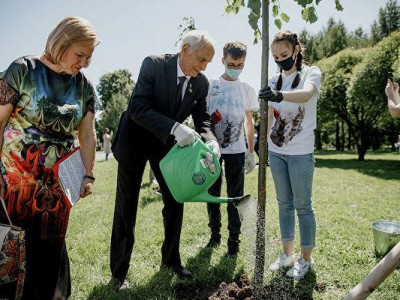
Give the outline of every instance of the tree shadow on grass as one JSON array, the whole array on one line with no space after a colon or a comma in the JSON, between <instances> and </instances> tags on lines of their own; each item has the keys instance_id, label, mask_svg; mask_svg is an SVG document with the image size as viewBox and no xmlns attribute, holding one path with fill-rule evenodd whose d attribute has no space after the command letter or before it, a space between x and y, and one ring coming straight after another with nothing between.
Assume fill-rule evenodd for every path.
<instances>
[{"instance_id":1,"label":"tree shadow on grass","mask_svg":"<svg viewBox=\"0 0 400 300\"><path fill-rule=\"evenodd\" d=\"M304 278L299 281L295 281L293 278L287 277L285 273L287 270L277 272L275 277L273 277L269 284L265 286L260 296L261 299L283 299L304 300L313 299L313 295L314 289L316 285L316 275L314 270L310 270L305 276Z\"/></svg>"},{"instance_id":2,"label":"tree shadow on grass","mask_svg":"<svg viewBox=\"0 0 400 300\"><path fill-rule=\"evenodd\" d=\"M158 299L162 299L168 292L170 290L169 294L173 294L173 290L171 286L171 282L174 275L167 269L161 268L158 272L153 275L149 282L142 286L132 286L128 289L121 291L117 292L113 290L111 286L107 284L101 284L94 287L91 293L87 299L92 300L123 300L132 299L139 300Z\"/></svg>"},{"instance_id":3,"label":"tree shadow on grass","mask_svg":"<svg viewBox=\"0 0 400 300\"><path fill-rule=\"evenodd\" d=\"M188 260L187 265L188 269L194 271L194 277L192 281L180 281L174 288L174 296L176 300L206 300L210 296L215 293L222 282L229 282L239 274L244 273L242 269L238 271L236 275L234 273L236 266L236 259L231 259L223 256L215 267L210 265L213 250L211 249L202 248L196 255Z\"/></svg>"},{"instance_id":4,"label":"tree shadow on grass","mask_svg":"<svg viewBox=\"0 0 400 300\"><path fill-rule=\"evenodd\" d=\"M388 180L396 180L400 179L400 162L393 160L385 160L381 159L377 160L371 160L359 161L356 159L346 159L344 160L334 159L316 158L316 168L336 168L347 170L355 170L363 174L370 176Z\"/></svg>"}]
</instances>

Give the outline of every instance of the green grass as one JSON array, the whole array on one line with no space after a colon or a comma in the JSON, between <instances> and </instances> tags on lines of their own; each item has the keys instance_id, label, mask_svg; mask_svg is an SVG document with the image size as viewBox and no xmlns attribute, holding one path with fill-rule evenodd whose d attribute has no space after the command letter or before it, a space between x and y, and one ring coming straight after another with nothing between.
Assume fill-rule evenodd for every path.
<instances>
[{"instance_id":1,"label":"green grass","mask_svg":"<svg viewBox=\"0 0 400 300\"><path fill-rule=\"evenodd\" d=\"M274 276L266 268L275 258L280 249L276 242L279 238L276 200L270 170L267 169L266 242L265 283L267 289L281 293L277 300L293 294L315 299L340 299L367 274L378 262L374 255L372 232L370 225L374 220L400 220L399 210L400 180L400 159L398 154L389 152L367 153L365 162L358 162L356 152L344 153L332 151L322 151L316 154L313 201L317 219L317 246L312 254L316 263L315 272L308 274L305 279L297 283L280 276ZM177 283L186 284L159 267L161 259L160 248L163 240L162 201L145 184L141 192L136 230L136 241L129 269L128 278L131 283L131 289L122 293L114 293L107 285L110 278L109 261L109 247L114 206L117 164L115 160L96 163L96 176L95 193L86 199L80 200L71 213L67 238L72 274L72 299L174 299L173 290ZM226 259L227 217L223 208L223 244L213 252L202 249L209 239L208 221L205 203L185 203L185 211L181 242L181 254L183 262L195 275L192 282L201 286L208 286L224 281L230 282L241 273L245 272L252 276L255 227L254 218L248 217L243 229L241 253L236 260ZM368 299L398 299L400 292L400 272L396 269ZM257 171L246 176L245 191L257 197ZM316 282L323 283L323 288L319 290L313 289ZM143 182L148 182L146 169ZM299 244L297 232L295 244Z\"/></svg>"}]
</instances>

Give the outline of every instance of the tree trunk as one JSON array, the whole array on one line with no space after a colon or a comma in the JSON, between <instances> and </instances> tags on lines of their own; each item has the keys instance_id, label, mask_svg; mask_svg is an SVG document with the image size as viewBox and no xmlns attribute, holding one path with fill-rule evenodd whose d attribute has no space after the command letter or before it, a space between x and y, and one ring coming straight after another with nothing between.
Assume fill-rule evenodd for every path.
<instances>
[{"instance_id":1,"label":"tree trunk","mask_svg":"<svg viewBox=\"0 0 400 300\"><path fill-rule=\"evenodd\" d=\"M337 120L336 124L335 137L335 147L337 151L340 151L341 150L340 143L340 132L339 123Z\"/></svg>"},{"instance_id":2,"label":"tree trunk","mask_svg":"<svg viewBox=\"0 0 400 300\"><path fill-rule=\"evenodd\" d=\"M256 251L254 275L254 282L256 290L256 294L262 289L264 277L265 251L265 214L266 192L266 176L267 154L267 127L268 123L267 110L267 104L265 101L261 101L260 106L260 144L259 149L260 153L259 160L258 185L257 225L256 246ZM268 81L268 69L269 47L269 0L261 0L262 10L262 37L261 86L262 87L266 85Z\"/></svg>"},{"instance_id":3,"label":"tree trunk","mask_svg":"<svg viewBox=\"0 0 400 300\"><path fill-rule=\"evenodd\" d=\"M366 130L362 132L360 132L360 142L358 146L357 145L358 156L358 160L360 161L364 161L365 155L367 150L369 146L369 135Z\"/></svg>"},{"instance_id":4,"label":"tree trunk","mask_svg":"<svg viewBox=\"0 0 400 300\"><path fill-rule=\"evenodd\" d=\"M315 146L317 150L322 150L322 139L321 130L317 128L314 130L315 136Z\"/></svg>"},{"instance_id":5,"label":"tree trunk","mask_svg":"<svg viewBox=\"0 0 400 300\"><path fill-rule=\"evenodd\" d=\"M345 145L345 124L343 118L341 121L341 151L344 151Z\"/></svg>"},{"instance_id":6,"label":"tree trunk","mask_svg":"<svg viewBox=\"0 0 400 300\"><path fill-rule=\"evenodd\" d=\"M352 143L351 132L349 128L348 131L348 150L351 150L352 148Z\"/></svg>"}]
</instances>

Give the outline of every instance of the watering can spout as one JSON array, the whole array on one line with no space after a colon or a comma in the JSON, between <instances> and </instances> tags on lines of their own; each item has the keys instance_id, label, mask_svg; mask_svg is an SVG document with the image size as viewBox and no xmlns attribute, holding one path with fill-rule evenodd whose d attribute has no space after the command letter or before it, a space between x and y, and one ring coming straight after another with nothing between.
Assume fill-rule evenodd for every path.
<instances>
[{"instance_id":1,"label":"watering can spout","mask_svg":"<svg viewBox=\"0 0 400 300\"><path fill-rule=\"evenodd\" d=\"M247 202L249 199L250 201L250 195L245 195L245 196L230 198L228 198L228 203L232 203L234 206L238 206L239 204L243 204Z\"/></svg>"}]
</instances>

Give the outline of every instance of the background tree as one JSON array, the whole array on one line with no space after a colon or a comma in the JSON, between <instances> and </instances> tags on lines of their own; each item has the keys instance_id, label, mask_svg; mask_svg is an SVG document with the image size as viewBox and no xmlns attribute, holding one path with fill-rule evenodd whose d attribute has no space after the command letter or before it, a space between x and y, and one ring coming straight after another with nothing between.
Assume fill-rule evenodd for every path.
<instances>
[{"instance_id":1,"label":"background tree","mask_svg":"<svg viewBox=\"0 0 400 300\"><path fill-rule=\"evenodd\" d=\"M305 47L305 60L312 64L335 53L345 45L348 48L358 49L376 45L384 34L383 33L387 34L387 28L395 29L397 24L400 20L398 16L399 7L396 1L391 1L386 4L386 7L381 9L374 23L371 27L371 31L370 35L361 28L357 28L354 32L348 32L344 25L336 22L330 19L325 27L315 35L313 35L304 30L300 35L300 39ZM345 146L350 149L354 148L354 144L355 140L345 121L340 116L336 114L336 110L319 101L317 118L316 141L316 145L317 149L322 149L323 144L322 140L322 132L325 138L328 137L329 143L335 145L337 150L344 150ZM373 130L370 131L369 144L372 149L377 149L384 144L388 144L393 145L393 140L397 140L396 121L388 117L386 121L383 119L379 118ZM392 67L393 71L400 67L400 65ZM336 72L333 68L330 72ZM326 77L326 72L323 77ZM385 25L386 23L392 25Z\"/></svg>"},{"instance_id":2,"label":"background tree","mask_svg":"<svg viewBox=\"0 0 400 300\"><path fill-rule=\"evenodd\" d=\"M372 50L367 52L363 61L354 69L352 78L347 93L347 98L349 102L349 108L351 115L348 125L353 126L358 130L354 130L354 135L357 147L359 160L364 160L365 153L371 144L371 133L379 120L381 119L383 114L387 114L387 103L386 96L383 91L387 82L387 73L392 70L395 60L399 57L400 37L400 33L393 33L392 35L384 39L379 43Z\"/></svg>"},{"instance_id":3,"label":"background tree","mask_svg":"<svg viewBox=\"0 0 400 300\"><path fill-rule=\"evenodd\" d=\"M192 30L196 30L195 22L194 18L190 16L191 17L184 17L182 22L178 27L178 29L180 32L177 42L176 41L175 46L178 46L179 42L181 41L183 37L187 32Z\"/></svg>"},{"instance_id":4,"label":"background tree","mask_svg":"<svg viewBox=\"0 0 400 300\"><path fill-rule=\"evenodd\" d=\"M97 88L101 103L101 114L99 118L96 122L96 133L99 139L101 139L103 130L107 128L115 132L118 126L118 123L122 112L126 110L128 103L134 87L134 82L132 79L132 75L127 69L122 69L107 73L101 76Z\"/></svg>"},{"instance_id":5,"label":"background tree","mask_svg":"<svg viewBox=\"0 0 400 300\"><path fill-rule=\"evenodd\" d=\"M121 69L113 72L107 73L102 75L99 80L99 84L97 86L97 90L100 97L101 105L101 110L105 111L109 103L112 103L112 99L114 95L119 94L124 95L128 99L130 98L134 86L134 82L132 79L132 74L126 69Z\"/></svg>"},{"instance_id":6,"label":"background tree","mask_svg":"<svg viewBox=\"0 0 400 300\"><path fill-rule=\"evenodd\" d=\"M107 106L106 110L102 112L101 118L98 123L100 128L101 133L103 132L104 128L108 128L115 133L118 127L119 122L121 114L126 110L128 104L128 100L125 95L119 93L112 96L111 100L110 105Z\"/></svg>"},{"instance_id":7,"label":"background tree","mask_svg":"<svg viewBox=\"0 0 400 300\"><path fill-rule=\"evenodd\" d=\"M400 29L400 8L397 0L389 0L384 7L379 10L378 20L374 21L371 27L371 42L373 45L378 42L385 37L389 36L391 32L395 31Z\"/></svg>"},{"instance_id":8,"label":"background tree","mask_svg":"<svg viewBox=\"0 0 400 300\"><path fill-rule=\"evenodd\" d=\"M320 61L318 65L321 69L324 76L324 80L319 101L319 112L323 111L327 114L335 115L344 120L357 148L359 160L364 160L365 154L370 145L376 148L382 143L383 130L379 130L379 122L384 120L387 115L386 96L383 91L387 80L387 72L392 69L395 62L399 58L400 37L400 33L393 33L391 36L384 39L374 47L357 50L348 49L341 52L334 56Z\"/></svg>"}]
</instances>

